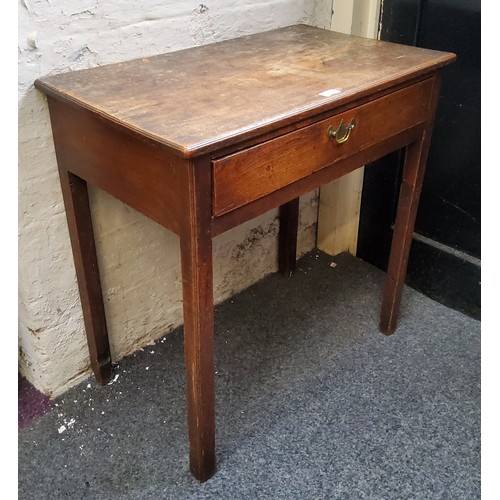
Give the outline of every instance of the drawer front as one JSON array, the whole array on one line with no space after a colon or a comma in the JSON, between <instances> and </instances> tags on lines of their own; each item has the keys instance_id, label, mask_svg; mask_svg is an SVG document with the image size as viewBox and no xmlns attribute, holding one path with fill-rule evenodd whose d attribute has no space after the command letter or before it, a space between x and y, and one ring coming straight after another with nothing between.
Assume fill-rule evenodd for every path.
<instances>
[{"instance_id":1,"label":"drawer front","mask_svg":"<svg viewBox=\"0 0 500 500\"><path fill-rule=\"evenodd\" d=\"M308 175L425 121L428 115L429 99L432 86L431 79L413 85L303 128L249 148L213 161L213 215L219 216L275 191ZM328 130L336 130L341 122L345 125L355 123L345 142L338 143L336 139L329 136ZM339 142L347 135L346 129L340 131Z\"/></svg>"}]
</instances>

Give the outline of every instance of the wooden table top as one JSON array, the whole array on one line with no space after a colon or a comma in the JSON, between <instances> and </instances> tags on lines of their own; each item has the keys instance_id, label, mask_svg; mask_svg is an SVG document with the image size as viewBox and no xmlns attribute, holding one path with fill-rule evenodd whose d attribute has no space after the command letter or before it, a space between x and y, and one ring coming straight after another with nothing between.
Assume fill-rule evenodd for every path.
<instances>
[{"instance_id":1,"label":"wooden table top","mask_svg":"<svg viewBox=\"0 0 500 500\"><path fill-rule=\"evenodd\" d=\"M304 119L348 101L353 95L362 96L434 70L455 60L453 54L361 38L303 25L297 25L175 52L46 77L36 80L35 86L50 96L87 108L125 127L168 146L179 156L190 157L247 139L299 119Z\"/></svg>"}]
</instances>

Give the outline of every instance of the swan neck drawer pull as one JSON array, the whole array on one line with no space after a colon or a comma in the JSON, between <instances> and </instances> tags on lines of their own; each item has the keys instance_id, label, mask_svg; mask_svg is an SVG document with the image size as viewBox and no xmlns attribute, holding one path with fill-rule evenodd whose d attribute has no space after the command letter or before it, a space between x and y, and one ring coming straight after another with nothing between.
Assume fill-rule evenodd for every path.
<instances>
[{"instance_id":1,"label":"swan neck drawer pull","mask_svg":"<svg viewBox=\"0 0 500 500\"><path fill-rule=\"evenodd\" d=\"M336 130L330 125L327 131L328 137L334 139L339 144L343 143L347 141L349 137L351 132L355 127L355 119L353 118L348 125L345 125L342 119L337 129Z\"/></svg>"}]
</instances>

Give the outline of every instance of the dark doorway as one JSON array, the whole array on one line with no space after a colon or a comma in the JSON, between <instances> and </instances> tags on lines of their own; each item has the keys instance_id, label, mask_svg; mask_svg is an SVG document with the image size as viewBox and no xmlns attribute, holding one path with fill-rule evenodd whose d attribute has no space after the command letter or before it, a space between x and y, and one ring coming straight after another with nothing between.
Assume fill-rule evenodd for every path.
<instances>
[{"instance_id":1,"label":"dark doorway","mask_svg":"<svg viewBox=\"0 0 500 500\"><path fill-rule=\"evenodd\" d=\"M381 40L457 53L457 61L444 69L440 98L408 267L408 284L436 300L476 318L480 318L480 226L480 49L480 0L384 0L381 21ZM382 269L386 270L399 189L401 168L404 155L403 151L388 156L376 162L376 168L366 167L361 205L358 256Z\"/></svg>"}]
</instances>

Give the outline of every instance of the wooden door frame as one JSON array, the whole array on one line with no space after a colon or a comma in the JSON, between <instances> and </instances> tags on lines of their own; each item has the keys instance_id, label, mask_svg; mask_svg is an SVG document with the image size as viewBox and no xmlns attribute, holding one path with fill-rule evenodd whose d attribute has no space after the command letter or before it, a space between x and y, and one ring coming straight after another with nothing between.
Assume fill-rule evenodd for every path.
<instances>
[{"instance_id":1,"label":"wooden door frame","mask_svg":"<svg viewBox=\"0 0 500 500\"><path fill-rule=\"evenodd\" d=\"M318 219L317 248L331 255L335 255L346 251L354 255L356 254L358 234L361 197L363 182L364 167L322 187L320 191ZM333 0L332 5L333 10L330 29L334 31L361 36L368 38L378 38L381 0Z\"/></svg>"}]
</instances>

